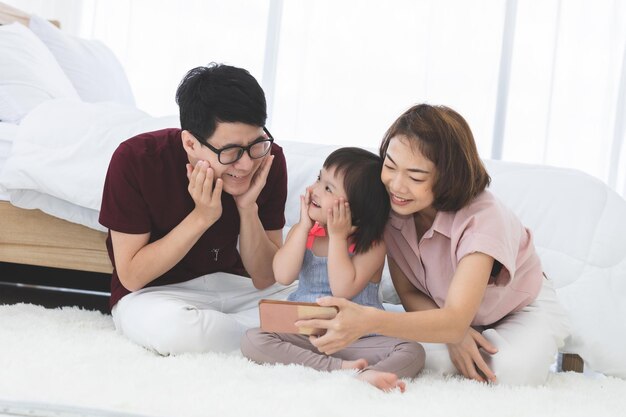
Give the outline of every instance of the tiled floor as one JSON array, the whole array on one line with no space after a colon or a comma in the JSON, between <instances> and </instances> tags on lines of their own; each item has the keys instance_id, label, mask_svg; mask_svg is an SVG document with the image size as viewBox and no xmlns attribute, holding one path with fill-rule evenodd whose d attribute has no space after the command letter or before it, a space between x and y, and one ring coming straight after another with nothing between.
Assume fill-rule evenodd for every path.
<instances>
[{"instance_id":1,"label":"tiled floor","mask_svg":"<svg viewBox=\"0 0 626 417\"><path fill-rule=\"evenodd\" d=\"M36 304L51 308L63 306L79 306L86 309L97 310L108 313L108 295L110 278L108 274L90 273L86 272L4 263L0 263L0 304L13 304L22 302Z\"/></svg>"}]
</instances>

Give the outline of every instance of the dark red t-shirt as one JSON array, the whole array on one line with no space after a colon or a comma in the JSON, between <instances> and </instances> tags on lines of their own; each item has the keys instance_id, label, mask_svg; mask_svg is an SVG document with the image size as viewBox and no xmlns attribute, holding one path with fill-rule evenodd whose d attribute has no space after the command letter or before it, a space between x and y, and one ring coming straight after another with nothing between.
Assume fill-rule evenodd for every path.
<instances>
[{"instance_id":1,"label":"dark red t-shirt","mask_svg":"<svg viewBox=\"0 0 626 417\"><path fill-rule=\"evenodd\" d=\"M107 172L99 220L102 225L118 232L133 234L151 233L149 243L162 238L181 222L195 207L187 188L189 183L186 174L187 155L182 146L181 129L167 129L141 134L121 143L113 155ZM222 193L222 217L208 229L186 255L171 269L146 286L156 286L183 282L209 273L221 271L242 275L247 275L236 247L239 233L240 219L233 197L226 193ZM287 193L287 179L286 164L282 148L273 143L271 152L275 157L265 186L257 200L259 216L265 230L280 230L285 224L284 212ZM131 292L122 286L114 267L112 276L110 304L111 308L124 296ZM106 242L111 263L115 265L110 233Z\"/></svg>"}]
</instances>

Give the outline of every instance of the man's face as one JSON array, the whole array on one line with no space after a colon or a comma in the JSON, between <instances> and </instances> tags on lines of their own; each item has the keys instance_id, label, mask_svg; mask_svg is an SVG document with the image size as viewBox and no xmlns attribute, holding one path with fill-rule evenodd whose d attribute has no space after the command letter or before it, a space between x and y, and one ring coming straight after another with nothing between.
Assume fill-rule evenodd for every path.
<instances>
[{"instance_id":1,"label":"man's face","mask_svg":"<svg viewBox=\"0 0 626 417\"><path fill-rule=\"evenodd\" d=\"M231 164L225 165L219 162L217 153L202 144L189 132L183 130L183 144L188 155L190 162L194 167L199 160L207 161L214 172L215 178L223 178L223 189L226 193L236 196L243 194L249 189L252 179L265 157L257 159L251 159L248 153L244 152L240 159ZM260 138L266 135L261 127L240 123L229 123L223 122L217 124L215 133L206 141L218 150L231 145L246 146Z\"/></svg>"}]
</instances>

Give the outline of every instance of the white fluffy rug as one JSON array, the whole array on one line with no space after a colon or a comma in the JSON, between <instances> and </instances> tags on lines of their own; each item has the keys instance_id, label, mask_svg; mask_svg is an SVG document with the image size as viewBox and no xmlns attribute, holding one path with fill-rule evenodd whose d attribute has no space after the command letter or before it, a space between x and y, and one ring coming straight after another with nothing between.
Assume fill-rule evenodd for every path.
<instances>
[{"instance_id":1,"label":"white fluffy rug","mask_svg":"<svg viewBox=\"0 0 626 417\"><path fill-rule=\"evenodd\" d=\"M0 305L0 405L21 402L68 406L150 416L269 416L273 417L366 416L508 416L626 416L626 381L614 378L595 378L573 373L553 374L546 386L534 387L489 386L469 381L430 374L424 375L407 384L406 393L384 393L356 379L347 371L324 373L298 366L258 366L238 355L202 354L161 357L133 344L115 332L110 316L77 308L49 309L32 305ZM71 415L107 415L99 411L91 413L76 413Z\"/></svg>"}]
</instances>

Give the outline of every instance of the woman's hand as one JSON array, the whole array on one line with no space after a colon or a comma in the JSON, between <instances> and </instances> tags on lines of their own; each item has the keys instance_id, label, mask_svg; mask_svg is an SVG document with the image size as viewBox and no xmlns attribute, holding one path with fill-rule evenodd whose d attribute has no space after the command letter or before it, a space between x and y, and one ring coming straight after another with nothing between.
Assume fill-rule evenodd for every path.
<instances>
[{"instance_id":1,"label":"woman's hand","mask_svg":"<svg viewBox=\"0 0 626 417\"><path fill-rule=\"evenodd\" d=\"M202 221L207 223L208 228L221 217L222 213L221 196L223 185L222 181L219 177L213 185L214 176L214 172L208 161L199 161L193 168L190 163L186 165L187 172L187 176L189 180L188 191L194 202L196 211Z\"/></svg>"},{"instance_id":2,"label":"woman's hand","mask_svg":"<svg viewBox=\"0 0 626 417\"><path fill-rule=\"evenodd\" d=\"M486 383L485 376L489 382L496 382L496 376L488 366L481 354L479 348L483 349L490 354L495 354L498 350L480 333L474 329L470 328L461 342L457 344L447 344L449 355L453 363L459 372L467 378Z\"/></svg>"},{"instance_id":3,"label":"woman's hand","mask_svg":"<svg viewBox=\"0 0 626 417\"><path fill-rule=\"evenodd\" d=\"M332 209L328 209L327 216L327 229L329 237L336 237L345 240L357 229L352 226L352 219L349 204L343 197L334 202Z\"/></svg>"},{"instance_id":4,"label":"woman's hand","mask_svg":"<svg viewBox=\"0 0 626 417\"><path fill-rule=\"evenodd\" d=\"M303 320L296 322L296 326L325 329L326 333L319 337L311 336L310 341L319 351L328 355L332 354L346 347L364 335L370 333L366 324L369 321L364 316L367 312L370 309L343 298L333 297L322 297L316 301L320 306L336 306L340 309L335 318L329 320L323 319L319 319Z\"/></svg>"}]
</instances>

